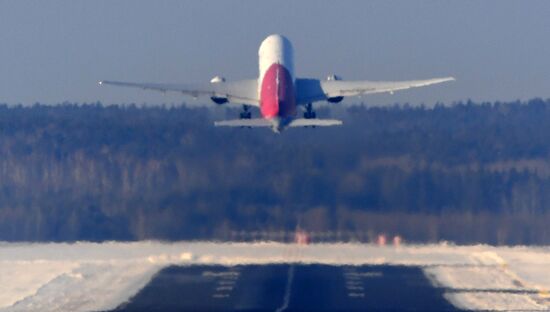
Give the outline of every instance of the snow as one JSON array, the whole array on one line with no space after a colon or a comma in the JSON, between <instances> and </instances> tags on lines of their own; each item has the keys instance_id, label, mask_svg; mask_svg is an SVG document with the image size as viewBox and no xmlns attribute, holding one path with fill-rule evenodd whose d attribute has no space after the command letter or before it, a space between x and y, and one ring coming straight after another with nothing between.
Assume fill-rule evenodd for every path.
<instances>
[{"instance_id":1,"label":"snow","mask_svg":"<svg viewBox=\"0 0 550 312\"><path fill-rule=\"evenodd\" d=\"M31 296L40 287L48 283L58 276L69 272L77 266L75 263L59 261L43 261L25 262L23 261L17 262L1 261L0 266L0 307L13 305L19 299Z\"/></svg>"},{"instance_id":2,"label":"snow","mask_svg":"<svg viewBox=\"0 0 550 312\"><path fill-rule=\"evenodd\" d=\"M547 311L548 307L535 301L531 297L519 294L499 293L478 293L465 293L445 294L446 299L447 299L458 308L470 310L493 311Z\"/></svg>"},{"instance_id":3,"label":"snow","mask_svg":"<svg viewBox=\"0 0 550 312\"><path fill-rule=\"evenodd\" d=\"M457 307L473 310L548 310L550 306L550 247L496 247L483 245L469 246L458 246L442 244L424 245L381 246L354 243L297 245L271 242L242 243L192 242L166 242L144 241L127 243L121 242L92 243L86 242L52 244L24 244L0 243L0 311L95 311L112 309L127 301L149 282L156 272L169 265L216 264L228 265L282 263L317 263L339 265L383 264L417 266L422 267L426 275L435 286L443 289L448 300Z\"/></svg>"},{"instance_id":4,"label":"snow","mask_svg":"<svg viewBox=\"0 0 550 312\"><path fill-rule=\"evenodd\" d=\"M524 290L523 284L509 274L505 269L498 267L475 266L473 267L448 267L440 266L431 268L425 269L425 273L434 281L439 285L457 290L474 290L478 289L505 290Z\"/></svg>"},{"instance_id":5,"label":"snow","mask_svg":"<svg viewBox=\"0 0 550 312\"><path fill-rule=\"evenodd\" d=\"M14 304L7 311L92 311L113 309L136 293L147 284L159 267L152 265L143 266L142 263L124 264L106 264L84 264L71 272L62 274L39 288L34 295L26 297Z\"/></svg>"}]
</instances>

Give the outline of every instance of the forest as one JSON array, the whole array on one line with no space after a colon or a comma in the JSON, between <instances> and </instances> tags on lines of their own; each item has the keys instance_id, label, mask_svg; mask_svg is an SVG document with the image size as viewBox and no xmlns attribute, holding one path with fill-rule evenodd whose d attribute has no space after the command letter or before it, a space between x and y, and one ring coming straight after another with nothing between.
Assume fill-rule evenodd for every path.
<instances>
[{"instance_id":1,"label":"forest","mask_svg":"<svg viewBox=\"0 0 550 312\"><path fill-rule=\"evenodd\" d=\"M352 106L348 108L320 107L317 115L343 118L342 127L290 129L278 135L267 129L228 129L213 127L214 120L237 117L240 109L222 107L213 109L166 106L109 105L78 103L27 106L0 104L0 241L161 240L210 239L215 240L269 238L269 233L290 232L299 227L318 235L320 241L346 233L350 240L373 241L378 234L399 235L409 242L439 242L509 244L550 244L550 99L533 99L528 101L438 104L432 108L398 104L386 107Z\"/></svg>"}]
</instances>

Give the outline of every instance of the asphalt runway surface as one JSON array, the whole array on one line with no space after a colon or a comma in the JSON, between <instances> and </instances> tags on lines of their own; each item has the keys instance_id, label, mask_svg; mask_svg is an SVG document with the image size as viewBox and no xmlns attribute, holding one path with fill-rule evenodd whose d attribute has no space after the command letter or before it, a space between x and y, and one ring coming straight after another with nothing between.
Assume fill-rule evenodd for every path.
<instances>
[{"instance_id":1,"label":"asphalt runway surface","mask_svg":"<svg viewBox=\"0 0 550 312\"><path fill-rule=\"evenodd\" d=\"M443 298L443 289L433 287L420 268L408 266L373 265L355 266L344 266L293 264L276 264L270 265L210 266L201 265L187 266L171 266L162 270L135 296L128 302L113 311L288 311L432 311L459 311Z\"/></svg>"}]
</instances>

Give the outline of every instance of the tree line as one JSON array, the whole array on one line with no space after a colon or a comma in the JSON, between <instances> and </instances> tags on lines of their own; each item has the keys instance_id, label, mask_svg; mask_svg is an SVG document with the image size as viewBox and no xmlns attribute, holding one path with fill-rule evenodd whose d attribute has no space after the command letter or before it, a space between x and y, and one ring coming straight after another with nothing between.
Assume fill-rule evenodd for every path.
<instances>
[{"instance_id":1,"label":"tree line","mask_svg":"<svg viewBox=\"0 0 550 312\"><path fill-rule=\"evenodd\" d=\"M142 239L227 239L237 231L292 231L297 225L311 231L356 231L372 238L379 233L400 234L410 241L452 240L463 243L478 242L505 244L550 242L550 232L546 229L550 213L550 100L534 99L525 102L465 103L429 108L405 105L319 109L319 116L336 115L345 121L340 128L290 129L278 135L266 129L222 129L213 127L213 120L238 116L238 109L224 108L214 110L180 107L148 107L69 103L53 106L37 104L30 106L0 105L0 240L15 241L131 240Z\"/></svg>"}]
</instances>

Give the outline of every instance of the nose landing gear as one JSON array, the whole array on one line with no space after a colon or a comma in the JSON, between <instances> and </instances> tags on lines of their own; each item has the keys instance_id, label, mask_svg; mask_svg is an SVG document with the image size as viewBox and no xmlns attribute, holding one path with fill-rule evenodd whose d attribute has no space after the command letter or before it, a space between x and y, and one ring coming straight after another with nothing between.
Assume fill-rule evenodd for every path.
<instances>
[{"instance_id":1,"label":"nose landing gear","mask_svg":"<svg viewBox=\"0 0 550 312\"><path fill-rule=\"evenodd\" d=\"M312 119L316 118L316 114L314 110L313 112L312 105L312 103L309 103L305 105L306 110L303 115L304 119Z\"/></svg>"}]
</instances>

